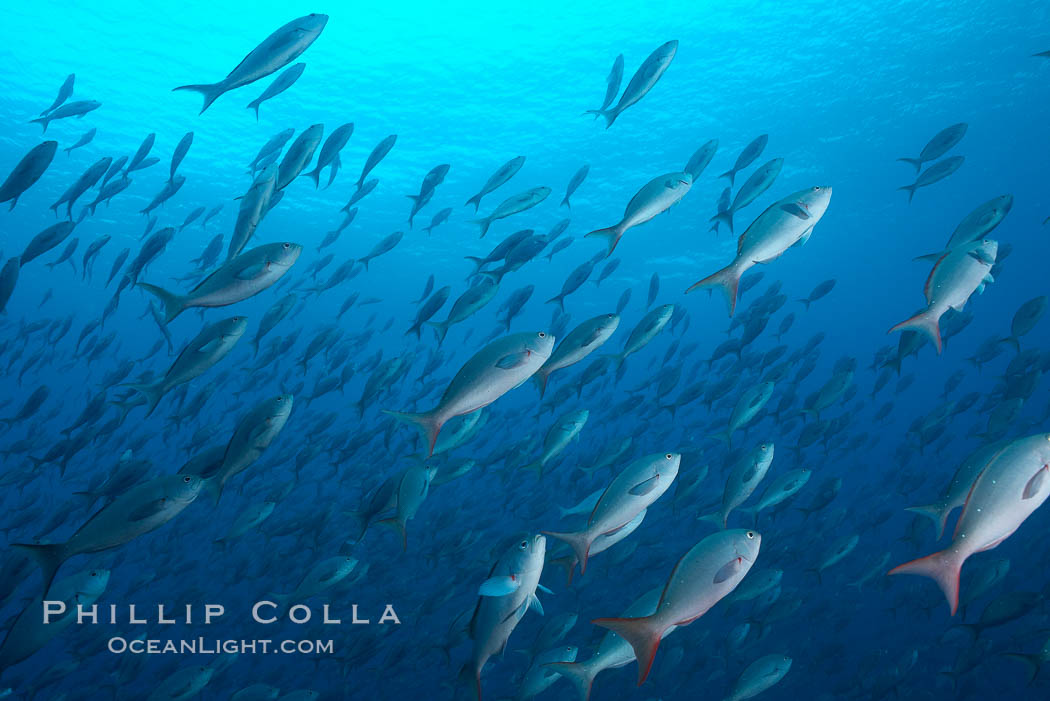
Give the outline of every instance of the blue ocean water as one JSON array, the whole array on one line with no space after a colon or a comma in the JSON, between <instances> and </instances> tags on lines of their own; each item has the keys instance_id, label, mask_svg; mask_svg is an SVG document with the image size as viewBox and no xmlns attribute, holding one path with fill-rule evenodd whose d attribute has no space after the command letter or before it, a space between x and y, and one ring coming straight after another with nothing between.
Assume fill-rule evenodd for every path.
<instances>
[{"instance_id":1,"label":"blue ocean water","mask_svg":"<svg viewBox=\"0 0 1050 701\"><path fill-rule=\"evenodd\" d=\"M270 397L295 395L287 425L226 486L216 506L207 492L154 531L62 564L57 579L94 569L111 573L97 604L118 606L117 623L72 624L21 662L0 655L0 687L16 698L226 698L254 684L329 698L475 697L471 674L459 675L476 643L464 630L494 564L527 533L574 531L587 519L561 515L646 455L682 454L678 476L633 533L566 581L557 538L547 536L540 612L530 609L480 676L484 698L525 698L538 635L546 622L578 616L568 633L541 640L588 659L606 631L591 619L618 616L645 592L664 586L680 558L719 529L695 517L717 510L734 466L759 443L776 444L768 474L728 523L761 534L761 551L738 589L780 570L779 582L751 599L722 602L660 643L649 678L638 688L635 662L597 676L591 698L746 698L747 667L771 654L791 658L790 669L761 698L865 699L1046 698L1047 673L1006 654L1038 655L1047 638L1046 510L1039 509L993 551L976 554L963 568L960 609L953 617L934 581L884 572L949 546L912 507L936 501L963 460L985 444L1037 435L1050 429L1048 323L1044 318L1011 345L1011 324L1020 305L1047 293L1046 82L1050 77L1050 10L1042 3L805 3L528 4L422 3L328 8L296 3L39 3L7 7L0 37L6 70L0 73L0 178L45 138L59 142L47 171L0 218L1 261L19 256L36 234L66 217L48 208L99 158L131 156L151 132L156 164L129 174L130 186L80 219L97 186L78 200L69 237L22 268L0 321L0 417L16 417L0 434L0 526L6 543L64 543L107 501L81 496L131 464L133 477L110 497L180 470L192 457L227 448L248 413ZM150 218L140 213L169 181L171 154L188 131L194 140L177 170L186 183L156 211L152 232L179 226L198 208L222 211L179 230L137 280L177 291L214 235L223 234L222 263L252 176L249 165L272 135L323 123L325 136L349 121L355 125L330 188L299 176L262 220L245 249L285 241L303 246L299 259L275 285L228 307L186 311L165 325L148 312L153 297L133 283L114 293L143 244ZM413 429L382 412L429 410L464 364L497 337L542 331L560 341L583 321L614 312L628 289L618 328L597 353L553 375L542 399L531 381L495 399L463 442L433 457ZM790 197L818 185L834 191L808 242L749 272L732 318L719 292L684 290L733 261L738 238L710 222L737 154L762 133L767 147L735 180L733 194L763 162L784 158L773 185L733 217L737 236L764 212L802 211ZM1010 211L988 236L999 243L992 280L964 306L972 320L937 352L928 341L894 369L900 335L886 330L919 311L932 263L912 259L941 250L968 212L1000 195L1012 195ZM247 106L285 69L221 96L201 115L201 95L172 88L219 81L276 28L315 11L329 16L294 86L261 105L258 120ZM429 277L450 293L435 322L479 279L471 262L523 228L544 236L566 218L565 233L502 278L494 298L440 340L431 327L409 334ZM248 319L245 334L215 366L161 398L155 411L111 405L135 395L121 384L161 378L204 326L238 314ZM589 232L614 225L646 182L664 183L712 138L718 150L678 203L625 234L612 254ZM165 640L332 640L332 649L299 654L115 654L106 648L116 638ZM426 465L447 476L474 464L451 482L430 485L406 529L406 550L395 530L373 526L359 539L356 513ZM657 83L609 127L583 112L600 108L610 67L623 54L623 89L650 52L673 38L678 50ZM357 564L309 598L310 623L252 621L252 603L291 593L318 562L350 556ZM6 546L1 560L4 630L40 609L41 574L20 550ZM961 122L967 132L942 158L966 157L958 171L907 198L916 171L908 164L941 129ZM333 245L317 249L336 228L372 147L393 133L397 143L369 174L379 182ZM571 411L590 412L579 435L538 473L522 467L542 454L548 430ZM98 100L98 109L42 127L35 120L73 72L73 100ZM602 355L620 352L647 312L674 304L672 320L617 368ZM776 478L803 467L813 474L795 496L755 518L747 512ZM776 382L767 404L726 443L719 440L741 395L766 380ZM552 191L538 206L494 222L483 239L475 222L509 197L542 185ZM330 289L316 291L342 263L361 258L397 230L401 241ZM502 164L521 155L525 165L475 210L465 203ZM439 163L449 172L409 228L410 195ZM218 544L242 513L271 500L273 514L226 545ZM294 310L252 347L267 309L294 292ZM549 301L588 260L595 268L561 309ZM132 524L171 507L167 496L134 504ZM535 290L508 326L502 305L530 284ZM579 698L563 677L539 693L545 699ZM567 207L559 206L570 178L584 164L590 169ZM837 379L844 382L816 415L813 395ZM831 293L807 306L799 302L824 280L836 280ZM534 357L500 357L505 372L520 372ZM109 235L85 280L82 256ZM157 622L158 603L181 612L176 625ZM37 411L18 414L40 386L48 395ZM722 342L743 337L749 342L709 362ZM204 626L204 605L225 605L225 616ZM711 396L666 409L692 388ZM856 546L832 565L832 551L855 535ZM148 624L129 623L127 605L148 612ZM48 268L76 238L72 261ZM838 479L842 489L821 509L819 499ZM464 420L452 419L439 436L449 440ZM422 230L446 206L448 222ZM388 603L400 621L378 624ZM341 625L320 622L325 603ZM129 261L106 283L123 250ZM90 143L65 152L93 128Z\"/></svg>"}]
</instances>

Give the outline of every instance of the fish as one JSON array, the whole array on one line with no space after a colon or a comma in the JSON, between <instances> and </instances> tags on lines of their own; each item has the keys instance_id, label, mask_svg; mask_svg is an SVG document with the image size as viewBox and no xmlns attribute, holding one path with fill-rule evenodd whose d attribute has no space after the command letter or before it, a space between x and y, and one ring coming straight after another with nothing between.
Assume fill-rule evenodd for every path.
<instances>
[{"instance_id":1,"label":"fish","mask_svg":"<svg viewBox=\"0 0 1050 701\"><path fill-rule=\"evenodd\" d=\"M1023 523L1050 495L1050 434L1038 434L1012 441L997 452L984 466L971 487L948 548L924 557L903 564L889 571L889 575L908 574L927 577L934 580L941 589L954 616L959 606L959 579L963 564L973 554L995 548L1014 533Z\"/></svg>"},{"instance_id":2,"label":"fish","mask_svg":"<svg viewBox=\"0 0 1050 701\"><path fill-rule=\"evenodd\" d=\"M21 267L25 267L30 262L52 250L66 240L75 227L75 223L71 221L63 221L46 228L31 239L24 250L19 259Z\"/></svg>"},{"instance_id":3,"label":"fish","mask_svg":"<svg viewBox=\"0 0 1050 701\"><path fill-rule=\"evenodd\" d=\"M540 398L544 396L549 378L552 373L579 362L603 345L615 332L620 322L620 314L602 314L581 323L566 335L536 372L534 378L540 393Z\"/></svg>"},{"instance_id":4,"label":"fish","mask_svg":"<svg viewBox=\"0 0 1050 701\"><path fill-rule=\"evenodd\" d=\"M614 106L606 106L598 110L590 110L585 113L606 118L606 129L608 129L625 110L637 103L650 92L670 65L675 56L678 46L678 40L671 40L661 45L648 56L632 77L620 98L619 102ZM609 83L610 89L612 84L610 79Z\"/></svg>"},{"instance_id":5,"label":"fish","mask_svg":"<svg viewBox=\"0 0 1050 701\"><path fill-rule=\"evenodd\" d=\"M302 251L302 245L285 242L263 245L249 250L228 261L209 275L186 295L178 295L155 285L139 282L138 286L157 297L164 307L165 323L169 323L188 308L197 307L211 308L231 305L253 296L266 289L279 280L297 260Z\"/></svg>"},{"instance_id":6,"label":"fish","mask_svg":"<svg viewBox=\"0 0 1050 701\"><path fill-rule=\"evenodd\" d=\"M542 186L530 189L512 196L503 201L489 216L474 220L475 224L479 225L481 231L480 236L484 237L493 221L506 218L515 214L531 209L545 200L552 190L548 187Z\"/></svg>"},{"instance_id":7,"label":"fish","mask_svg":"<svg viewBox=\"0 0 1050 701\"><path fill-rule=\"evenodd\" d=\"M87 132L74 144L64 149L68 156L72 151L86 145L92 141L97 132L97 128L93 128Z\"/></svg>"},{"instance_id":8,"label":"fish","mask_svg":"<svg viewBox=\"0 0 1050 701\"><path fill-rule=\"evenodd\" d=\"M252 184L249 190L241 199L237 217L231 237L226 261L230 261L241 253L267 212L277 189L279 169L276 164L271 164L261 171Z\"/></svg>"},{"instance_id":9,"label":"fish","mask_svg":"<svg viewBox=\"0 0 1050 701\"><path fill-rule=\"evenodd\" d=\"M187 344L162 378L151 384L132 384L124 385L145 397L147 410L146 416L152 414L162 397L175 387L198 377L222 360L229 353L244 334L247 328L247 320L244 316L231 318L208 325L192 340Z\"/></svg>"},{"instance_id":10,"label":"fish","mask_svg":"<svg viewBox=\"0 0 1050 701\"><path fill-rule=\"evenodd\" d=\"M957 123L943 129L933 136L920 153L919 158L898 158L897 161L908 163L914 166L917 174L921 171L923 164L940 158L957 145L965 135L968 128L967 123Z\"/></svg>"},{"instance_id":11,"label":"fish","mask_svg":"<svg viewBox=\"0 0 1050 701\"><path fill-rule=\"evenodd\" d=\"M914 260L935 263L946 253L957 246L983 239L1000 224L1011 209L1013 204L1013 196L1008 194L1000 196L981 204L966 216L956 228L944 249L937 252L916 257Z\"/></svg>"},{"instance_id":12,"label":"fish","mask_svg":"<svg viewBox=\"0 0 1050 701\"><path fill-rule=\"evenodd\" d=\"M172 91L192 91L201 93L204 99L200 114L207 110L220 96L227 92L254 82L271 74L288 65L302 54L318 38L329 19L327 15L314 13L291 21L273 32L256 47L231 71L220 82L209 84L190 84L177 87Z\"/></svg>"},{"instance_id":13,"label":"fish","mask_svg":"<svg viewBox=\"0 0 1050 701\"><path fill-rule=\"evenodd\" d=\"M761 134L749 143L741 152L738 156L732 168L719 176L728 178L731 186L734 184L735 175L740 171L746 168L760 156L764 150L768 142L768 134Z\"/></svg>"},{"instance_id":14,"label":"fish","mask_svg":"<svg viewBox=\"0 0 1050 701\"><path fill-rule=\"evenodd\" d=\"M593 113L595 120L599 117L601 113L611 105L618 95L622 81L624 66L624 58L623 54L619 54L615 59L607 78L607 84L605 97L601 106L598 110L586 112L589 114Z\"/></svg>"},{"instance_id":15,"label":"fish","mask_svg":"<svg viewBox=\"0 0 1050 701\"><path fill-rule=\"evenodd\" d=\"M162 526L177 516L197 498L202 488L202 481L195 476L175 474L157 477L132 487L95 513L64 542L47 544L13 543L12 547L30 556L40 568L44 584L43 593L47 594L60 567L68 559L79 554L100 552L122 545Z\"/></svg>"},{"instance_id":16,"label":"fish","mask_svg":"<svg viewBox=\"0 0 1050 701\"><path fill-rule=\"evenodd\" d=\"M773 443L761 443L737 460L728 477L723 493L720 509L714 513L698 517L698 519L708 521L717 525L724 529L728 527L728 518L732 511L750 497L767 474L774 456L775 448Z\"/></svg>"},{"instance_id":17,"label":"fish","mask_svg":"<svg viewBox=\"0 0 1050 701\"><path fill-rule=\"evenodd\" d=\"M260 457L281 432L289 419L294 403L294 395L282 394L264 400L256 405L241 418L222 455L221 462L212 463L213 470L203 477L202 491L209 493L216 505L219 501L225 485L233 477L246 469Z\"/></svg>"},{"instance_id":18,"label":"fish","mask_svg":"<svg viewBox=\"0 0 1050 701\"><path fill-rule=\"evenodd\" d=\"M742 185L728 208L717 213L710 221L717 223L724 223L728 226L730 233L734 233L733 217L736 212L750 204L772 186L782 169L783 163L783 158L777 158L768 162L756 170Z\"/></svg>"},{"instance_id":19,"label":"fish","mask_svg":"<svg viewBox=\"0 0 1050 701\"><path fill-rule=\"evenodd\" d=\"M581 575L585 574L592 546L599 536L609 536L627 525L641 512L646 510L664 494L677 477L682 457L677 452L646 456L638 459L623 469L609 484L595 506L583 530L572 532L543 531L544 535L551 536L568 544L572 549L580 565Z\"/></svg>"},{"instance_id":20,"label":"fish","mask_svg":"<svg viewBox=\"0 0 1050 701\"><path fill-rule=\"evenodd\" d=\"M804 304L807 311L812 303L824 297L834 289L837 281L834 279L829 279L818 284L810 293L806 298L801 298L796 301Z\"/></svg>"},{"instance_id":21,"label":"fish","mask_svg":"<svg viewBox=\"0 0 1050 701\"><path fill-rule=\"evenodd\" d=\"M75 73L69 74L60 87L55 99L50 106L41 112L39 116L44 116L53 111L63 104L73 93L75 82Z\"/></svg>"},{"instance_id":22,"label":"fish","mask_svg":"<svg viewBox=\"0 0 1050 701\"><path fill-rule=\"evenodd\" d=\"M724 701L743 701L754 697L780 682L791 668L793 660L786 655L775 653L763 656L750 664L742 671L731 692Z\"/></svg>"},{"instance_id":23,"label":"fish","mask_svg":"<svg viewBox=\"0 0 1050 701\"><path fill-rule=\"evenodd\" d=\"M62 204L67 204L67 217L72 221L72 208L76 200L95 185L108 169L112 161L111 157L104 157L93 164L68 188L58 200L49 207L57 213L57 208Z\"/></svg>"},{"instance_id":24,"label":"fish","mask_svg":"<svg viewBox=\"0 0 1050 701\"><path fill-rule=\"evenodd\" d=\"M571 208L569 199L576 191L586 178L589 172L589 165L586 164L578 169L570 179L566 189L566 193L560 205Z\"/></svg>"},{"instance_id":25,"label":"fish","mask_svg":"<svg viewBox=\"0 0 1050 701\"><path fill-rule=\"evenodd\" d=\"M0 186L0 203L11 201L9 212L17 205L18 199L40 179L49 167L57 150L57 141L45 141L30 149L15 166Z\"/></svg>"},{"instance_id":26,"label":"fish","mask_svg":"<svg viewBox=\"0 0 1050 701\"><path fill-rule=\"evenodd\" d=\"M404 232L394 232L380 241L372 248L368 254L357 260L362 263L366 270L368 270L368 263L374 258L389 252L400 243L404 236Z\"/></svg>"},{"instance_id":27,"label":"fish","mask_svg":"<svg viewBox=\"0 0 1050 701\"><path fill-rule=\"evenodd\" d=\"M482 198L497 189L511 179L521 168L524 164L525 160L525 156L517 156L504 164L491 175L478 193L467 200L464 206L473 204L475 207L475 212L479 211Z\"/></svg>"},{"instance_id":28,"label":"fish","mask_svg":"<svg viewBox=\"0 0 1050 701\"><path fill-rule=\"evenodd\" d=\"M427 457L431 456L441 428L451 418L471 413L490 404L504 394L529 379L549 357L553 349L555 340L550 334L542 331L512 334L493 341L476 353L465 363L446 388L438 405L426 412L414 413L383 410L387 414L402 422L418 427L428 448Z\"/></svg>"},{"instance_id":29,"label":"fish","mask_svg":"<svg viewBox=\"0 0 1050 701\"><path fill-rule=\"evenodd\" d=\"M0 269L0 314L4 313L7 305L12 297L19 278L21 267L21 258L16 256L8 259Z\"/></svg>"},{"instance_id":30,"label":"fish","mask_svg":"<svg viewBox=\"0 0 1050 701\"><path fill-rule=\"evenodd\" d=\"M719 145L719 139L712 139L702 145L690 158L683 170L691 175L693 182L697 181L717 152Z\"/></svg>"},{"instance_id":31,"label":"fish","mask_svg":"<svg viewBox=\"0 0 1050 701\"><path fill-rule=\"evenodd\" d=\"M616 618L595 618L592 623L610 630L622 637L631 645L638 664L638 686L642 684L648 676L661 640L670 628L685 626L701 617L720 600L732 592L751 569L758 557L762 536L754 530L735 529L722 531L708 536L691 548L676 564L662 592L654 613L650 615Z\"/></svg>"},{"instance_id":32,"label":"fish","mask_svg":"<svg viewBox=\"0 0 1050 701\"><path fill-rule=\"evenodd\" d=\"M482 699L481 674L487 660L504 649L511 634L529 608L543 610L536 595L544 565L546 538L541 535L524 535L514 539L494 564L479 590L480 595L469 625L470 636L473 641L473 648L469 659L459 672L459 681L474 688L478 701Z\"/></svg>"},{"instance_id":33,"label":"fish","mask_svg":"<svg viewBox=\"0 0 1050 701\"><path fill-rule=\"evenodd\" d=\"M111 573L108 569L93 568L63 578L55 582L48 591L34 597L8 626L6 637L0 647L0 669L5 669L33 655L75 621L78 613L78 605L88 610L107 589ZM51 602L60 602L63 607L61 614L50 613L46 622L42 614L45 597Z\"/></svg>"},{"instance_id":34,"label":"fish","mask_svg":"<svg viewBox=\"0 0 1050 701\"><path fill-rule=\"evenodd\" d=\"M390 151L396 143L397 137L396 133L386 137L375 146L368 157L356 184L357 192L362 192L365 188L367 184L365 180L370 173ZM348 207L355 201L353 200L346 206Z\"/></svg>"},{"instance_id":35,"label":"fish","mask_svg":"<svg viewBox=\"0 0 1050 701\"><path fill-rule=\"evenodd\" d=\"M627 230L649 221L667 210L682 199L690 190L692 183L692 176L687 171L662 175L650 181L638 191L628 204L620 222L613 226L588 232L585 237L598 237L603 238L607 246L606 257L610 256Z\"/></svg>"},{"instance_id":36,"label":"fish","mask_svg":"<svg viewBox=\"0 0 1050 701\"><path fill-rule=\"evenodd\" d=\"M772 395L775 386L775 382L768 381L759 383L742 394L738 400L730 416L726 432L714 434L717 438L725 440L730 450L732 449L732 434L737 430L744 427L753 420L756 415L764 408Z\"/></svg>"},{"instance_id":37,"label":"fish","mask_svg":"<svg viewBox=\"0 0 1050 701\"><path fill-rule=\"evenodd\" d=\"M101 102L94 100L80 100L82 101L68 102L38 118L30 120L31 123L37 123L42 125L42 133L46 133L47 128L52 121L74 117L81 119L87 114L101 107Z\"/></svg>"},{"instance_id":38,"label":"fish","mask_svg":"<svg viewBox=\"0 0 1050 701\"><path fill-rule=\"evenodd\" d=\"M830 203L832 188L825 186L815 186L783 198L763 211L741 236L738 241L736 258L729 266L695 283L687 289L686 294L697 289L720 287L725 294L729 315L732 316L735 310L740 279L744 273L756 264L771 262L795 245L805 245L812 233L813 229L825 213Z\"/></svg>"},{"instance_id":39,"label":"fish","mask_svg":"<svg viewBox=\"0 0 1050 701\"><path fill-rule=\"evenodd\" d=\"M953 156L940 161L921 173L913 184L900 187L897 189L908 191L908 203L910 204L917 189L931 185L944 179L956 172L964 163L965 157L961 156Z\"/></svg>"},{"instance_id":40,"label":"fish","mask_svg":"<svg viewBox=\"0 0 1050 701\"><path fill-rule=\"evenodd\" d=\"M169 169L169 183L174 182L177 169L193 144L194 134L192 131L186 133L177 144L174 150Z\"/></svg>"},{"instance_id":41,"label":"fish","mask_svg":"<svg viewBox=\"0 0 1050 701\"><path fill-rule=\"evenodd\" d=\"M668 304L653 309L647 313L632 331L625 343L623 349L620 353L608 356L618 369L628 357L637 352L659 334L671 319L676 305Z\"/></svg>"},{"instance_id":42,"label":"fish","mask_svg":"<svg viewBox=\"0 0 1050 701\"><path fill-rule=\"evenodd\" d=\"M348 142L354 132L354 123L347 123L339 126L329 135L321 148L314 170L301 175L312 178L315 183L315 189L319 187L320 172L326 167L330 166L329 181L326 188L332 184L340 166L340 159L339 154Z\"/></svg>"},{"instance_id":43,"label":"fish","mask_svg":"<svg viewBox=\"0 0 1050 701\"><path fill-rule=\"evenodd\" d=\"M397 483L393 496L393 509L396 513L388 518L376 522L389 527L399 534L403 551L407 551L407 522L413 518L427 497L433 479L438 469L431 466L417 465L408 468L402 473Z\"/></svg>"},{"instance_id":44,"label":"fish","mask_svg":"<svg viewBox=\"0 0 1050 701\"><path fill-rule=\"evenodd\" d=\"M542 479L544 468L549 462L559 456L568 446L572 441L578 439L580 433L588 421L589 411L585 409L566 413L560 417L548 430L543 441L541 454L538 459L526 465L521 469L536 470L538 479Z\"/></svg>"},{"instance_id":45,"label":"fish","mask_svg":"<svg viewBox=\"0 0 1050 701\"><path fill-rule=\"evenodd\" d=\"M1049 298L1045 295L1041 295L1024 302L1015 313L1012 319L1010 336L1000 339L999 343L1006 343L1012 346L1016 353L1020 354L1020 337L1028 334L1038 323L1046 311Z\"/></svg>"},{"instance_id":46,"label":"fish","mask_svg":"<svg viewBox=\"0 0 1050 701\"><path fill-rule=\"evenodd\" d=\"M939 355L943 349L939 320L949 308L961 311L974 291L983 291L985 285L993 281L990 271L996 259L998 241L984 240L951 250L939 260L929 274L924 289L927 307L916 315L892 327L889 332L911 330L925 335L935 346Z\"/></svg>"},{"instance_id":47,"label":"fish","mask_svg":"<svg viewBox=\"0 0 1050 701\"><path fill-rule=\"evenodd\" d=\"M305 62L300 62L293 65L283 71L264 91L260 96L248 104L246 107L254 110L257 121L259 117L259 107L262 102L269 100L290 88L298 79L302 74L306 66Z\"/></svg>"},{"instance_id":48,"label":"fish","mask_svg":"<svg viewBox=\"0 0 1050 701\"><path fill-rule=\"evenodd\" d=\"M282 190L298 177L308 165L323 136L324 124L315 124L302 132L289 147L280 163L276 179L276 190Z\"/></svg>"}]
</instances>

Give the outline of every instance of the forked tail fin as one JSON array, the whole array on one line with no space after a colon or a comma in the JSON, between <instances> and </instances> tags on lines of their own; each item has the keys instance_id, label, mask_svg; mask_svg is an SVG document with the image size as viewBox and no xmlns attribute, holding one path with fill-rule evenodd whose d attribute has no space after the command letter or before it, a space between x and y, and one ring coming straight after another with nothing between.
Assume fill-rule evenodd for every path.
<instances>
[{"instance_id":1,"label":"forked tail fin","mask_svg":"<svg viewBox=\"0 0 1050 701\"><path fill-rule=\"evenodd\" d=\"M742 273L736 266L731 265L695 283L686 290L686 294L696 289L719 287L724 291L730 318L734 314L738 293L739 284Z\"/></svg>"},{"instance_id":2,"label":"forked tail fin","mask_svg":"<svg viewBox=\"0 0 1050 701\"><path fill-rule=\"evenodd\" d=\"M593 624L609 629L618 634L632 646L638 665L638 683L639 687L645 680L651 669L659 645L661 640L662 632L654 622L654 616L636 618L600 618L592 620Z\"/></svg>"},{"instance_id":3,"label":"forked tail fin","mask_svg":"<svg viewBox=\"0 0 1050 701\"><path fill-rule=\"evenodd\" d=\"M932 313L928 308L912 317L892 327L887 333L890 333L901 330L911 330L926 335L934 344L938 354L942 353L943 345L939 329L939 318Z\"/></svg>"},{"instance_id":4,"label":"forked tail fin","mask_svg":"<svg viewBox=\"0 0 1050 701\"><path fill-rule=\"evenodd\" d=\"M198 92L202 94L204 99L203 105L199 114L201 114L220 96L226 91L219 82L214 84L193 84L176 87L172 91L180 91L185 90Z\"/></svg>"},{"instance_id":5,"label":"forked tail fin","mask_svg":"<svg viewBox=\"0 0 1050 701\"><path fill-rule=\"evenodd\" d=\"M561 540L569 545L573 550L580 565L581 571L581 576L585 573L590 549L592 542L584 532L571 533L551 532L543 531L544 534Z\"/></svg>"},{"instance_id":6,"label":"forked tail fin","mask_svg":"<svg viewBox=\"0 0 1050 701\"><path fill-rule=\"evenodd\" d=\"M593 671L585 664L574 662L556 662L543 665L545 668L562 676L572 684L577 691L581 701L589 701L594 675Z\"/></svg>"},{"instance_id":7,"label":"forked tail fin","mask_svg":"<svg viewBox=\"0 0 1050 701\"><path fill-rule=\"evenodd\" d=\"M959 584L960 574L963 558L949 550L945 550L928 556L905 563L889 571L888 575L907 574L922 576L933 579L942 590L950 607L951 615L955 615L959 602Z\"/></svg>"},{"instance_id":8,"label":"forked tail fin","mask_svg":"<svg viewBox=\"0 0 1050 701\"><path fill-rule=\"evenodd\" d=\"M387 414L404 423L412 425L419 429L423 436L425 442L428 446L427 458L432 456L438 435L444 422L429 413L419 413L399 412L387 410L383 410L383 413Z\"/></svg>"}]
</instances>

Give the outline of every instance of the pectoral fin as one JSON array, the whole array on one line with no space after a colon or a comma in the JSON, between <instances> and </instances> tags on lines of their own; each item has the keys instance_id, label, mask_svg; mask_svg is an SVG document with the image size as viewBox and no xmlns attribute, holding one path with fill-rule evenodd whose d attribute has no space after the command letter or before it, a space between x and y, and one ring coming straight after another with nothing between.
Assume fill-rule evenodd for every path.
<instances>
[{"instance_id":1,"label":"pectoral fin","mask_svg":"<svg viewBox=\"0 0 1050 701\"><path fill-rule=\"evenodd\" d=\"M504 356L498 360L495 366L506 370L519 367L526 363L531 354L531 351L522 351L518 353L514 353Z\"/></svg>"},{"instance_id":2,"label":"pectoral fin","mask_svg":"<svg viewBox=\"0 0 1050 701\"><path fill-rule=\"evenodd\" d=\"M715 575L713 582L717 584L727 581L739 573L743 568L743 558L737 557L725 564Z\"/></svg>"},{"instance_id":3,"label":"pectoral fin","mask_svg":"<svg viewBox=\"0 0 1050 701\"><path fill-rule=\"evenodd\" d=\"M657 486L659 482L659 475L656 475L636 485L629 490L629 493L634 496L643 496L652 492Z\"/></svg>"},{"instance_id":4,"label":"pectoral fin","mask_svg":"<svg viewBox=\"0 0 1050 701\"><path fill-rule=\"evenodd\" d=\"M166 498L161 498L142 505L130 513L128 517L130 521L139 521L147 519L156 515L163 511L167 504Z\"/></svg>"},{"instance_id":5,"label":"pectoral fin","mask_svg":"<svg viewBox=\"0 0 1050 701\"><path fill-rule=\"evenodd\" d=\"M517 591L521 585L521 579L514 575L507 575L505 576L494 576L483 582L479 589L479 595L491 597L502 597Z\"/></svg>"},{"instance_id":6,"label":"pectoral fin","mask_svg":"<svg viewBox=\"0 0 1050 701\"><path fill-rule=\"evenodd\" d=\"M797 203L790 203L781 206L782 210L802 220L807 220L811 218L811 214Z\"/></svg>"},{"instance_id":7,"label":"pectoral fin","mask_svg":"<svg viewBox=\"0 0 1050 701\"><path fill-rule=\"evenodd\" d=\"M249 280L255 278L265 270L267 266L266 263L258 263L256 264L250 265L243 268L236 273L235 277L240 280Z\"/></svg>"}]
</instances>

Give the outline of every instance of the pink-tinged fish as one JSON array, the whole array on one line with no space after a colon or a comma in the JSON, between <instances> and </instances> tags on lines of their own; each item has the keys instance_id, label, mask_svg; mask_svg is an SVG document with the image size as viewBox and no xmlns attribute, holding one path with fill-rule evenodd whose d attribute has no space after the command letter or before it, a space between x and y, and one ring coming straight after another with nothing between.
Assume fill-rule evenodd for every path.
<instances>
[{"instance_id":1,"label":"pink-tinged fish","mask_svg":"<svg viewBox=\"0 0 1050 701\"><path fill-rule=\"evenodd\" d=\"M686 294L698 288L721 287L725 293L730 317L734 313L740 278L748 270L756 264L770 263L794 245L804 245L808 240L816 223L822 218L830 202L832 187L815 186L806 190L797 192L775 203L761 213L739 238L736 258L729 266L699 281L687 289Z\"/></svg>"},{"instance_id":2,"label":"pink-tinged fish","mask_svg":"<svg viewBox=\"0 0 1050 701\"><path fill-rule=\"evenodd\" d=\"M446 389L438 406L426 412L416 413L383 411L406 423L413 424L421 431L428 446L427 458L432 455L437 438L444 423L454 417L471 413L490 404L507 392L527 381L549 359L556 339L546 332L529 332L509 335L493 342L476 353L459 371Z\"/></svg>"},{"instance_id":3,"label":"pink-tinged fish","mask_svg":"<svg viewBox=\"0 0 1050 701\"><path fill-rule=\"evenodd\" d=\"M589 232L586 237L596 236L605 238L608 247L607 258L614 251L619 241L627 230L649 221L658 215L666 211L684 197L692 186L692 174L685 172L676 172L657 177L641 188L627 205L622 220L614 226Z\"/></svg>"},{"instance_id":4,"label":"pink-tinged fish","mask_svg":"<svg viewBox=\"0 0 1050 701\"><path fill-rule=\"evenodd\" d=\"M1050 434L1040 434L1012 441L991 458L973 484L956 527L951 545L944 550L894 568L889 574L912 574L931 578L940 586L954 615L959 605L959 580L962 566L971 555L995 548L1010 536L1050 495Z\"/></svg>"},{"instance_id":5,"label":"pink-tinged fish","mask_svg":"<svg viewBox=\"0 0 1050 701\"><path fill-rule=\"evenodd\" d=\"M610 631L603 638L597 650L588 660L581 662L557 662L546 665L549 670L565 677L577 690L582 701L588 701L595 677L604 670L625 666L635 659L634 653L630 645L618 635ZM643 595L624 611L623 617L628 618L652 615L657 609L663 588L658 586ZM673 626L663 633L664 638L676 628Z\"/></svg>"},{"instance_id":6,"label":"pink-tinged fish","mask_svg":"<svg viewBox=\"0 0 1050 701\"><path fill-rule=\"evenodd\" d=\"M671 485L677 476L681 459L681 454L667 453L643 457L630 464L611 482L596 504L584 530L571 533L543 532L567 543L572 547L581 568L581 575L585 573L591 547L598 538L612 534L628 525L642 511L646 509L660 497Z\"/></svg>"},{"instance_id":7,"label":"pink-tinged fish","mask_svg":"<svg viewBox=\"0 0 1050 701\"><path fill-rule=\"evenodd\" d=\"M542 614L542 608L535 594L543 570L547 540L541 535L526 535L514 541L493 566L479 590L480 597L469 625L469 632L474 644L470 659L460 671L460 681L474 686L478 700L481 701L481 671L489 658L504 651L510 635L530 606Z\"/></svg>"},{"instance_id":8,"label":"pink-tinged fish","mask_svg":"<svg viewBox=\"0 0 1050 701\"><path fill-rule=\"evenodd\" d=\"M966 458L957 470L943 496L935 503L923 506L909 507L906 510L928 517L936 524L938 541L943 536L947 520L954 509L964 505L974 483L987 463L1006 445L1008 441L1000 441L980 448Z\"/></svg>"},{"instance_id":9,"label":"pink-tinged fish","mask_svg":"<svg viewBox=\"0 0 1050 701\"><path fill-rule=\"evenodd\" d=\"M889 331L911 330L925 334L935 345L939 355L942 351L942 342L939 326L940 317L950 308L961 312L973 292L983 293L985 285L994 281L989 271L995 262L998 246L996 241L988 239L953 248L939 259L929 274L924 289L928 307L914 316L892 327Z\"/></svg>"},{"instance_id":10,"label":"pink-tinged fish","mask_svg":"<svg viewBox=\"0 0 1050 701\"><path fill-rule=\"evenodd\" d=\"M702 616L723 598L732 592L751 569L760 551L761 535L752 530L736 529L720 531L702 540L684 555L676 565L665 586L655 613L645 617L603 618L594 619L591 623L610 629L629 642L638 661L639 686L644 682L652 666L660 641L667 630L673 627L687 625Z\"/></svg>"}]
</instances>

